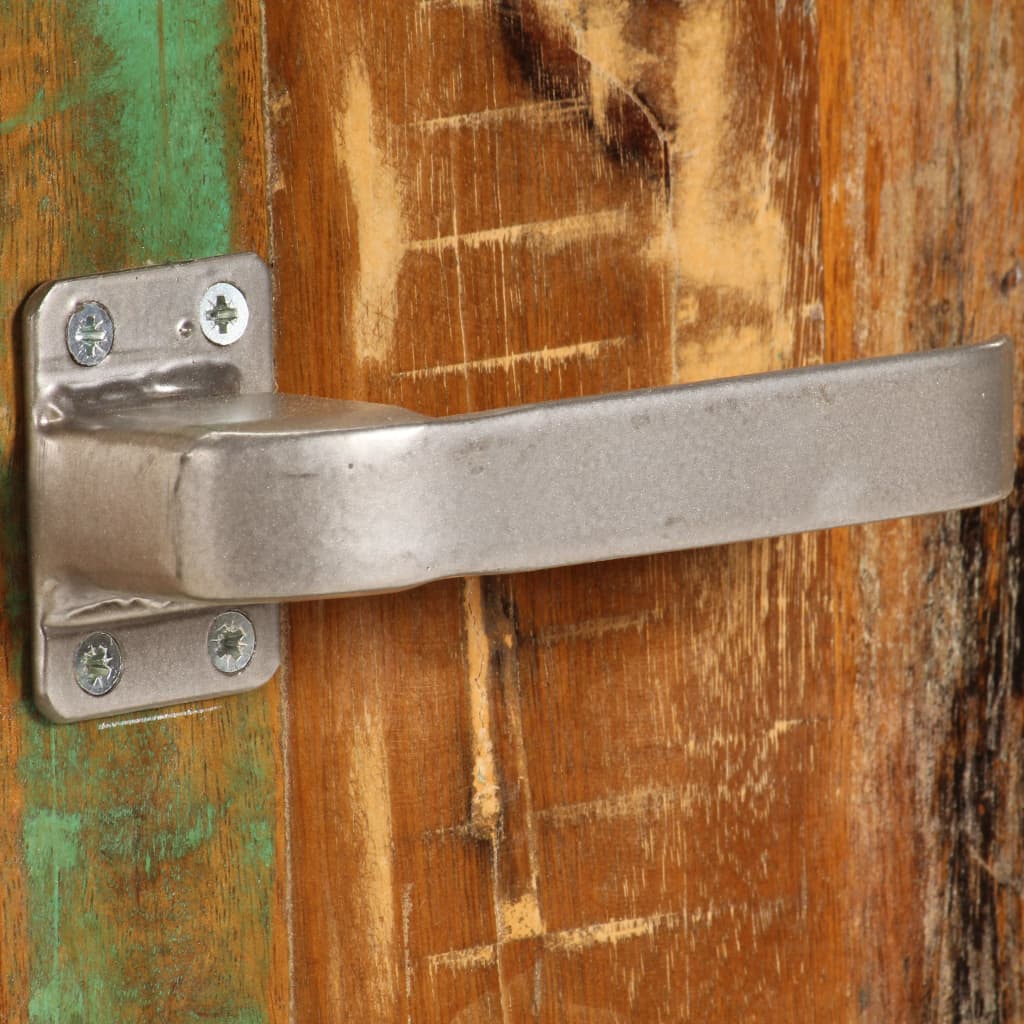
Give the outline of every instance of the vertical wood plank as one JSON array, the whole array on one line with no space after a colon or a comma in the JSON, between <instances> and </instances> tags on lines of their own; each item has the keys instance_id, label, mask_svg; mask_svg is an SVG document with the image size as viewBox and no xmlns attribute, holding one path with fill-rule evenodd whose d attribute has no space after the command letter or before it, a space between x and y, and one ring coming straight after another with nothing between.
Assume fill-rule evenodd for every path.
<instances>
[{"instance_id":1,"label":"vertical wood plank","mask_svg":"<svg viewBox=\"0 0 1024 1024\"><path fill-rule=\"evenodd\" d=\"M831 612L831 536L821 535L499 580L438 584L410 594L302 607L292 615L295 702L290 707L295 854L297 1010L303 1020L450 1021L786 1020L852 1014L855 1001L840 910L847 842L832 766L842 748ZM436 414L815 362L824 356L818 175L817 22L808 4L462 3L442 1L372 6L312 1L299 22L281 7L268 10L274 245L282 324L282 388L398 403Z\"/></svg>"},{"instance_id":2,"label":"vertical wood plank","mask_svg":"<svg viewBox=\"0 0 1024 1024\"><path fill-rule=\"evenodd\" d=\"M1020 948L1021 780L1022 720L1020 486L1009 501L990 508L835 532L837 619L844 713L850 722L841 771L847 795L850 865L844 912L854 959L861 1020L1011 1021L1024 1014ZM849 358L981 341L1003 331L1018 339L1017 394L1024 383L1019 342L1024 315L1019 285L1023 185L1019 110L1024 88L1024 23L1016 3L952 0L912 11L897 2L861 7L820 4L826 299L830 357Z\"/></svg>"},{"instance_id":3,"label":"vertical wood plank","mask_svg":"<svg viewBox=\"0 0 1024 1024\"><path fill-rule=\"evenodd\" d=\"M287 955L283 914L279 718L275 688L239 700L179 709L168 715L54 727L32 711L24 678L26 630L19 405L17 307L35 284L50 278L265 246L264 159L261 117L261 28L258 2L86 0L78 3L8 4L0 14L0 255L2 462L4 594L2 701L3 824L0 828L3 912L0 918L0 1016L9 1021L131 1021L213 1019L244 1024L283 1019L287 1008Z\"/></svg>"}]
</instances>

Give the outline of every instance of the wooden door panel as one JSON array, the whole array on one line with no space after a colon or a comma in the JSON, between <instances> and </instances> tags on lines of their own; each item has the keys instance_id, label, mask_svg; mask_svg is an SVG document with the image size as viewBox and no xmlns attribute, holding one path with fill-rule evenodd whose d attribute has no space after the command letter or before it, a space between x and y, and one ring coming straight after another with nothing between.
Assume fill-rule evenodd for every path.
<instances>
[{"instance_id":1,"label":"wooden door panel","mask_svg":"<svg viewBox=\"0 0 1024 1024\"><path fill-rule=\"evenodd\" d=\"M1020 498L962 513L504 578L443 582L402 594L295 606L285 673L261 693L107 723L52 727L28 702L16 309L33 285L48 278L254 247L271 258L276 285L281 390L397 403L436 415L982 340L1000 331L1021 337L1023 16L1011 0L947 0L931 5L622 0L164 1L14 5L0 15L0 301L6 326L0 354L0 555L3 561L0 883L0 1017L5 1020L432 1021L1012 1021L1024 1016L1020 955L1022 636Z\"/></svg>"}]
</instances>

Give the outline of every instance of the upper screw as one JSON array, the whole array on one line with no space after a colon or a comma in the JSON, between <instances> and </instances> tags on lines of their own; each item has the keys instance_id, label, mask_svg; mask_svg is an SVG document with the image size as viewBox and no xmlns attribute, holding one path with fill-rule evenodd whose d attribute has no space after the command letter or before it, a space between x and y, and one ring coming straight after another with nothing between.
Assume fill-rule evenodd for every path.
<instances>
[{"instance_id":1,"label":"upper screw","mask_svg":"<svg viewBox=\"0 0 1024 1024\"><path fill-rule=\"evenodd\" d=\"M123 672L123 660L120 648L117 642L108 632L95 632L88 635L77 647L74 658L74 674L79 687L91 696L103 696L109 693L117 684Z\"/></svg>"},{"instance_id":2,"label":"upper screw","mask_svg":"<svg viewBox=\"0 0 1024 1024\"><path fill-rule=\"evenodd\" d=\"M243 670L250 662L255 649L256 640L253 624L245 615L237 611L227 611L219 614L214 618L209 628L207 640L208 652L212 663L217 670L226 674L235 674Z\"/></svg>"},{"instance_id":3,"label":"upper screw","mask_svg":"<svg viewBox=\"0 0 1024 1024\"><path fill-rule=\"evenodd\" d=\"M236 286L222 281L209 287L204 294L200 305L199 320L203 333L208 340L219 345L230 345L237 341L245 332L249 318L249 309L244 295Z\"/></svg>"},{"instance_id":4,"label":"upper screw","mask_svg":"<svg viewBox=\"0 0 1024 1024\"><path fill-rule=\"evenodd\" d=\"M95 366L104 360L111 351L114 338L114 324L109 311L99 303L90 301L81 304L70 316L67 324L66 341L69 352L75 362L83 366Z\"/></svg>"}]
</instances>

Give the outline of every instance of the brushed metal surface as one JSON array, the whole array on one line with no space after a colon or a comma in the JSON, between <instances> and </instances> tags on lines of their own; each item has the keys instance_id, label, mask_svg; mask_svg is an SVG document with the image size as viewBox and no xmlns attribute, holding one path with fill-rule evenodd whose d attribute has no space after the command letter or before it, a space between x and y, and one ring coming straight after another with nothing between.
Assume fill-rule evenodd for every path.
<instances>
[{"instance_id":1,"label":"brushed metal surface","mask_svg":"<svg viewBox=\"0 0 1024 1024\"><path fill-rule=\"evenodd\" d=\"M270 394L176 403L100 416L84 415L61 443L77 453L67 464L69 488L97 474L125 485L149 473L147 515L104 528L103 543L89 548L80 519L67 517L61 555L81 573L124 589L206 601L275 601L400 589L447 576L519 571L716 544L969 506L999 499L1013 485L1011 345L999 341L979 346L561 402L434 420L389 407ZM116 537L125 532L135 539L114 552Z\"/></svg>"},{"instance_id":2,"label":"brushed metal surface","mask_svg":"<svg viewBox=\"0 0 1024 1024\"><path fill-rule=\"evenodd\" d=\"M89 277L43 285L28 299L24 315L27 457L34 637L33 674L36 705L50 719L65 721L107 716L240 692L266 683L279 665L279 611L275 606L228 602L251 618L257 635L257 650L245 671L230 676L216 670L207 651L207 631L217 610L171 596L117 590L106 573L81 573L77 557L69 557L69 538L92 558L131 559L161 531L164 494L153 487L170 453L139 448L114 471L87 453L93 449L81 419L97 411L136 405L148 409L189 396L235 396L273 390L273 342L269 272L257 255L242 255ZM199 325L201 299L211 283L232 280L246 295L251 315L243 337L228 348L208 343ZM80 641L98 627L115 637L123 658L122 677L111 691L100 698L83 691L75 679L75 655ZM74 311L89 302L100 302L114 322L114 342L108 356L95 366L78 365L67 350L67 324ZM102 449L102 431L91 438Z\"/></svg>"}]
</instances>

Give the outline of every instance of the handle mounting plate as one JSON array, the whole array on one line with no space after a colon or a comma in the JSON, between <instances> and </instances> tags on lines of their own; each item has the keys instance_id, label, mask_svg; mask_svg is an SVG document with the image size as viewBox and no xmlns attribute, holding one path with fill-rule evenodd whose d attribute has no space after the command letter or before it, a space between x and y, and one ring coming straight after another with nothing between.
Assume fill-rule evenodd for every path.
<instances>
[{"instance_id":1,"label":"handle mounting plate","mask_svg":"<svg viewBox=\"0 0 1024 1024\"><path fill-rule=\"evenodd\" d=\"M76 494L61 486L65 461L89 457L75 439L88 434L90 414L106 415L171 398L230 399L274 390L271 286L267 266L252 253L56 282L38 288L29 300L24 317L31 563L35 643L33 669L36 704L51 719L70 722L243 692L267 682L280 661L280 610L273 604L220 607L174 597L146 596L97 585L80 571L69 573L64 525L69 517L101 517L129 549L138 540L131 524L146 514L148 466L159 457L158 442L152 452L125 450L122 457L135 460L140 485L136 493L113 493L100 477ZM241 612L253 630L230 629L214 638L226 610ZM75 551L75 562L81 566L83 552ZM243 312L248 320L239 332Z\"/></svg>"}]
</instances>

